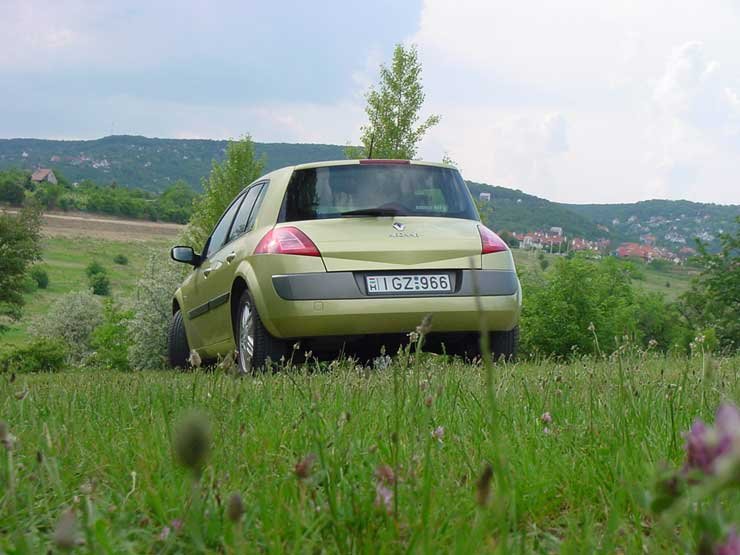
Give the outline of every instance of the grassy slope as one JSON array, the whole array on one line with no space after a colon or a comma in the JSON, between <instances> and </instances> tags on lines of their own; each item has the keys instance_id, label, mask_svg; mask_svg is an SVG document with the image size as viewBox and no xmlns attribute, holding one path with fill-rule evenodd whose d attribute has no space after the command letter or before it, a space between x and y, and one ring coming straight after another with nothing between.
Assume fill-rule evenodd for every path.
<instances>
[{"instance_id":1,"label":"grassy slope","mask_svg":"<svg viewBox=\"0 0 740 555\"><path fill-rule=\"evenodd\" d=\"M35 316L44 313L55 300L65 293L88 287L85 267L92 261L96 260L105 267L111 280L112 293L118 299L127 297L131 295L149 253L154 250L168 256L169 241L160 239L142 242L129 242L79 237L74 238L51 237L44 239L42 259L39 265L47 271L50 279L49 288L25 295L26 304L22 319L11 326L10 331L0 337L0 344L18 344L28 340L28 330ZM125 255L130 262L126 265L118 265L113 262L114 257L119 254Z\"/></svg>"},{"instance_id":2,"label":"grassy slope","mask_svg":"<svg viewBox=\"0 0 740 555\"><path fill-rule=\"evenodd\" d=\"M158 239L142 242L128 242L88 238L68 238L57 237L45 239L41 266L47 270L50 278L49 288L26 295L26 304L23 319L11 326L10 331L0 337L0 345L15 345L27 341L29 327L36 315L44 313L61 294L87 287L85 268L90 261L97 260L107 269L111 278L113 295L118 299L127 298L132 294L138 277L149 253L153 250L165 256L173 241ZM679 294L688 289L689 275L681 268L663 272L645 268L646 280L633 282L635 286L665 294L668 300L675 300ZM539 268L539 261L535 252L513 249L518 268L531 271ZM129 258L129 264L125 266L113 264L113 258L118 254L123 254ZM545 255L552 265L557 257L553 255ZM670 281L671 287L665 288L665 281Z\"/></svg>"},{"instance_id":3,"label":"grassy slope","mask_svg":"<svg viewBox=\"0 0 740 555\"><path fill-rule=\"evenodd\" d=\"M645 279L631 281L634 287L663 295L668 302L676 301L680 295L689 289L692 273L697 271L679 266L672 266L664 270L658 270L640 262L634 262L638 268L644 273ZM537 252L518 249L512 249L514 257L518 269L526 271L539 271L540 266ZM559 257L555 255L544 254L551 267ZM670 287L666 287L666 283L670 283Z\"/></svg>"},{"instance_id":4,"label":"grassy slope","mask_svg":"<svg viewBox=\"0 0 740 555\"><path fill-rule=\"evenodd\" d=\"M709 420L721 399L740 400L739 358L714 361L714 372L703 374L701 356L686 361L636 354L619 361L582 360L569 365L548 362L497 366L493 375L494 404L488 395L484 370L460 363L447 364L432 356L407 367L403 359L384 371L357 371L352 364L339 364L329 373L292 372L239 379L220 374L153 372L123 374L74 372L0 379L0 412L19 441L11 459L0 449L0 552L46 553L55 521L66 507L75 507L89 551L102 553L249 552L459 552L620 553L674 553L681 550L674 539L693 544L690 527L682 520L670 531L644 514L639 501L662 460L679 467L682 457L682 433L697 415ZM187 473L173 462L171 446L173 426L180 416L195 407L206 414L213 428L212 456L203 473L201 490L190 486ZM397 517L375 506L375 471L380 464L397 468ZM487 461L496 464L491 502L482 509L476 503L476 482ZM235 528L225 519L223 504L232 491L240 492L246 504L246 518ZM311 452L318 455L310 477L301 483L294 474L294 464ZM740 497L737 492L720 497L734 523L740 519ZM185 523L163 540L162 530L180 518ZM546 410L553 415L548 434L539 418ZM437 426L445 427L441 443L430 435ZM619 380L618 365L624 365L624 385Z\"/></svg>"}]
</instances>

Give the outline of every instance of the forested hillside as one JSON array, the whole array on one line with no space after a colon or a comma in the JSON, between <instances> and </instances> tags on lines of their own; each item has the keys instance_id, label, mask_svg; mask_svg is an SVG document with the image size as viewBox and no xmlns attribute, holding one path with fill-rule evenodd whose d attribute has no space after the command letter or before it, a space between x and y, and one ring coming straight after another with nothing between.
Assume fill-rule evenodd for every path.
<instances>
[{"instance_id":1,"label":"forested hillside","mask_svg":"<svg viewBox=\"0 0 740 555\"><path fill-rule=\"evenodd\" d=\"M114 182L127 187L135 187L159 193L176 181L182 180L199 190L202 177L208 176L213 160L222 161L228 141L207 140L163 139L121 135L105 137L97 140L69 141L30 139L0 139L0 169L15 168L30 170L40 167L50 167L61 172L70 182L78 182L86 179L103 184ZM334 145L273 143L255 143L256 155L265 157L267 171L285 166L312 161L344 159L343 147Z\"/></svg>"},{"instance_id":2,"label":"forested hillside","mask_svg":"<svg viewBox=\"0 0 740 555\"><path fill-rule=\"evenodd\" d=\"M174 208L153 206L155 196L135 192L135 200L115 200L126 195L120 188L140 189L144 192L162 193L178 182L184 182L197 191L201 189L201 179L209 174L213 160L222 161L228 141L144 138L140 136L109 136L98 140L66 141L31 139L0 139L0 169L19 168L26 174L38 167L51 167L69 183L85 182L85 189L58 195L45 204L69 209L100 210L108 213L173 221L186 221L189 211L188 198L180 208L182 213L174 214ZM734 218L740 214L740 206L728 206L681 201L653 200L628 204L581 205L557 203L516 190L474 182L467 182L476 200L484 191L491 194L490 202L480 202L481 213L486 222L498 231L530 232L560 226L568 236L590 239L607 238L614 242L639 241L641 236L653 236L656 244L674 247L693 244L695 236L715 245L720 232L734 230ZM256 155L264 157L267 170L300 163L344 158L344 147L336 145L272 143L255 143ZM117 185L119 192L109 190L111 183ZM73 202L67 197L84 197ZM182 190L178 183L178 199Z\"/></svg>"}]
</instances>

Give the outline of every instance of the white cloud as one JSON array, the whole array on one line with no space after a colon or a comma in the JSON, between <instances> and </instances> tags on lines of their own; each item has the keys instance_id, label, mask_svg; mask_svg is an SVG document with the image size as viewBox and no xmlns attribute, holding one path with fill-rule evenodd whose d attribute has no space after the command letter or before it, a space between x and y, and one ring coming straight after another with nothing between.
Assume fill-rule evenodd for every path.
<instances>
[{"instance_id":1,"label":"white cloud","mask_svg":"<svg viewBox=\"0 0 740 555\"><path fill-rule=\"evenodd\" d=\"M738 7L728 2L704 3L700 10L688 0L625 3L572 0L544 3L527 0L521 2L426 0L419 30L410 40L420 45L429 110L443 115L443 121L423 144L422 154L431 157L448 150L470 179L517 187L535 194L562 201L599 202L638 200L657 196L721 202L740 202L740 189L735 182L740 166L740 36L735 30L740 22Z\"/></svg>"}]
</instances>

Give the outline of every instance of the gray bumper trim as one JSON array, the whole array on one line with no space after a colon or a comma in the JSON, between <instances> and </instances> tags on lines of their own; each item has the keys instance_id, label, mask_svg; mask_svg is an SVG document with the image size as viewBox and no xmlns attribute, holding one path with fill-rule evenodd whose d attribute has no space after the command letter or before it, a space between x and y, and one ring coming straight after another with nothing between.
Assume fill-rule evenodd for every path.
<instances>
[{"instance_id":1,"label":"gray bumper trim","mask_svg":"<svg viewBox=\"0 0 740 555\"><path fill-rule=\"evenodd\" d=\"M443 273L443 271L421 270L417 272L333 272L278 275L272 277L274 287L278 295L285 300L326 300L410 297L453 297L476 296L476 289L479 296L502 296L515 294L518 290L518 280L515 272L508 270L448 270L453 284L453 293L404 293L376 295L367 295L365 288L365 274L376 275L386 273L392 274L407 273ZM477 277L477 288L473 282Z\"/></svg>"}]
</instances>

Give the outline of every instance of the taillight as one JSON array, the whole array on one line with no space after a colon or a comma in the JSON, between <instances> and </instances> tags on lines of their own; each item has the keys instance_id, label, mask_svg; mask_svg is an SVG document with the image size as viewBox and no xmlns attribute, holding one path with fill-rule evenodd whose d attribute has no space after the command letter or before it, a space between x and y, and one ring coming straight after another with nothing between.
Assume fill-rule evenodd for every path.
<instances>
[{"instance_id":1,"label":"taillight","mask_svg":"<svg viewBox=\"0 0 740 555\"><path fill-rule=\"evenodd\" d=\"M486 254L500 252L508 250L506 243L495 233L483 225L479 225L478 228L481 239L482 247L482 254Z\"/></svg>"},{"instance_id":2,"label":"taillight","mask_svg":"<svg viewBox=\"0 0 740 555\"><path fill-rule=\"evenodd\" d=\"M287 254L309 256L321 256L319 251L315 244L301 231L295 227L289 226L285 227L275 228L270 231L260 240L255 249L254 254Z\"/></svg>"}]
</instances>

